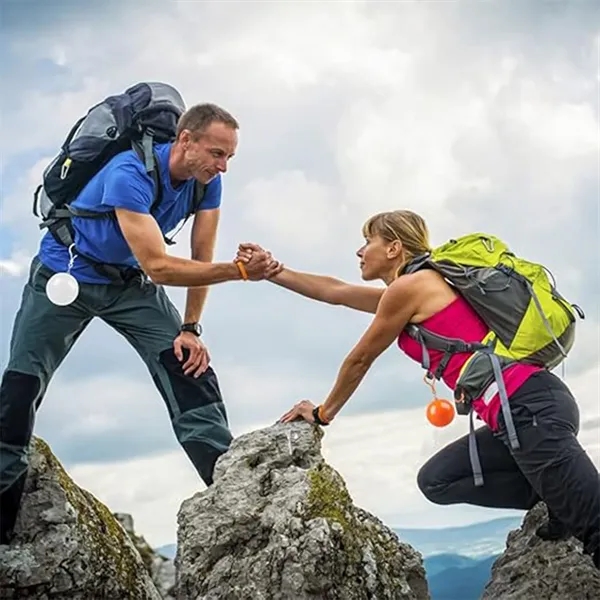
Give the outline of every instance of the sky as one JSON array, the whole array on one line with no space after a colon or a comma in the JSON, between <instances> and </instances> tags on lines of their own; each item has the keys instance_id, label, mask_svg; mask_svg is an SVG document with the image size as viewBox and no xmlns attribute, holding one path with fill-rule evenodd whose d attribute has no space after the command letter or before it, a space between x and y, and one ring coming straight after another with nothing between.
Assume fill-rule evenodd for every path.
<instances>
[{"instance_id":1,"label":"sky","mask_svg":"<svg viewBox=\"0 0 600 600\"><path fill-rule=\"evenodd\" d=\"M160 80L178 87L188 105L208 101L224 106L240 120L240 145L226 175L216 260L232 260L239 241L259 242L288 266L360 282L356 249L362 244L361 225L374 211L412 208L427 218L434 245L466 232L486 231L504 238L515 252L547 265L565 296L585 309L586 319L578 324L577 341L562 373L579 400L582 426L580 441L600 466L599 219L600 5L596 2L292 2L100 2L0 0L1 47L2 110L0 214L0 367L6 368L10 335L30 260L36 253L41 234L31 210L32 195L45 165L54 156L73 122L94 103L139 81ZM156 546L176 541L176 513L182 501L204 487L174 438L163 402L135 351L104 323L94 321L55 375L37 416L35 432L48 441L73 478L116 511L132 513L137 530ZM211 288L202 321L214 369L218 374L235 436L272 423L302 397L321 402L330 390L342 361L370 322L369 315L313 302L268 283L231 282ZM468 431L468 420L460 418L443 430L433 429L423 413L430 396L419 366L391 346L376 363L323 440L323 455L342 474L356 503L394 526L434 527L475 522L514 513L465 506L439 507L423 499L416 486L417 468L440 447ZM189 257L189 226L185 226L170 253ZM186 295L181 289L169 288L169 295L182 312Z\"/></svg>"}]
</instances>

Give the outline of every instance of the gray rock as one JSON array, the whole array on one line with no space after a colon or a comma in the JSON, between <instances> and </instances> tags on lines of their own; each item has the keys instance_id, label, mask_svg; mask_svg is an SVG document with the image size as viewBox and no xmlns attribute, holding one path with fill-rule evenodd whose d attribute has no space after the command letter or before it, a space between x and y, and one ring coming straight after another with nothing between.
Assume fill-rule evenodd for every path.
<instances>
[{"instance_id":1,"label":"gray rock","mask_svg":"<svg viewBox=\"0 0 600 600\"><path fill-rule=\"evenodd\" d=\"M2 598L14 599L18 598L76 600L106 599L115 600L160 600L160 596L140 556L127 535L107 507L71 480L45 442L34 437L30 449L30 467L20 512L15 530L16 535L10 546L0 546L0 575Z\"/></svg>"},{"instance_id":2,"label":"gray rock","mask_svg":"<svg viewBox=\"0 0 600 600\"><path fill-rule=\"evenodd\" d=\"M178 574L176 597L180 600L298 600L311 599L346 600L429 599L429 594L421 555L406 544L400 543L396 535L373 516L355 506L340 475L325 462L321 454L322 429L303 423L279 424L241 436L234 441L230 449L217 463L213 486L183 502L178 515L178 537L176 567Z\"/></svg>"},{"instance_id":3,"label":"gray rock","mask_svg":"<svg viewBox=\"0 0 600 600\"><path fill-rule=\"evenodd\" d=\"M507 548L493 566L491 578L483 593L481 600L594 600L600 598L600 572L594 566L590 557L582 553L581 544L573 538L559 542L542 540L535 535L535 529L547 519L546 506L539 502L525 517L521 528L510 533L507 539Z\"/></svg>"},{"instance_id":4,"label":"gray rock","mask_svg":"<svg viewBox=\"0 0 600 600\"><path fill-rule=\"evenodd\" d=\"M175 600L173 596L176 576L175 570L174 561L157 553L148 543L143 536L137 534L134 527L134 520L132 515L125 513L114 513L114 516L123 527L139 553L157 589L163 600Z\"/></svg>"}]
</instances>

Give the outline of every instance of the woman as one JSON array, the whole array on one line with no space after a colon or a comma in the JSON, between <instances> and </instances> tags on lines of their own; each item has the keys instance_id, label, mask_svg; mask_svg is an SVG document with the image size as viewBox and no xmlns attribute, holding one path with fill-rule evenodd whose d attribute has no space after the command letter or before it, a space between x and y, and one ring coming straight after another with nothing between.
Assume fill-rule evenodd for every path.
<instances>
[{"instance_id":1,"label":"woman","mask_svg":"<svg viewBox=\"0 0 600 600\"><path fill-rule=\"evenodd\" d=\"M575 437L579 429L579 411L571 392L561 380L548 370L535 366L518 363L503 373L520 447L517 451L510 446L498 395L473 401L473 410L488 426L476 429L475 436L486 483L478 488L473 481L467 435L448 445L436 454L421 468L417 478L419 488L430 501L439 504L464 503L487 507L530 510L541 498L549 509L550 520L537 530L542 539L562 539L572 534L582 541L586 552L593 556L594 564L600 569L600 480L598 471ZM373 321L343 362L334 385L324 402L318 405L306 400L299 402L281 417L282 423L300 419L323 425L329 425L349 399L377 357L394 342L411 358L421 363L421 348L404 330L409 323L418 323L434 333L471 342L481 342L489 330L463 298L433 269L425 269L402 275L403 268L412 258L430 251L428 229L423 219L412 211L401 210L376 214L363 227L365 243L357 252L362 279L366 281L383 280L385 288L349 284L334 278L298 272L273 262L270 280L278 285L315 300L344 306L374 314ZM454 389L461 367L470 355L462 353L451 356L441 376L450 389ZM240 246L237 259L244 261L260 246L245 244ZM438 367L443 353L431 350L431 372Z\"/></svg>"}]
</instances>

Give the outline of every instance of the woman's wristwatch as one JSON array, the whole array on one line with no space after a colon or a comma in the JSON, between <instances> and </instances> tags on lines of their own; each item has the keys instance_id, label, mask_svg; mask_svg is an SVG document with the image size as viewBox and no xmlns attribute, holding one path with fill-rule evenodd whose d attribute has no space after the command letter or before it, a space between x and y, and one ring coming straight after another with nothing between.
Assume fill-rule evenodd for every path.
<instances>
[{"instance_id":1,"label":"woman's wristwatch","mask_svg":"<svg viewBox=\"0 0 600 600\"><path fill-rule=\"evenodd\" d=\"M327 426L330 422L323 419L320 412L322 405L318 405L313 409L312 413L315 423L316 423L322 426Z\"/></svg>"}]
</instances>

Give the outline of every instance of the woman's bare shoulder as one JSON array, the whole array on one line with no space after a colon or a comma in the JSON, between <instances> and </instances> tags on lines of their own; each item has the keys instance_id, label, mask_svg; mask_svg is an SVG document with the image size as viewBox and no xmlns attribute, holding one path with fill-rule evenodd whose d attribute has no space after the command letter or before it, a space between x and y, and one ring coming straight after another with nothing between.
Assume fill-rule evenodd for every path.
<instances>
[{"instance_id":1,"label":"woman's bare shoulder","mask_svg":"<svg viewBox=\"0 0 600 600\"><path fill-rule=\"evenodd\" d=\"M458 294L448 282L438 273L432 269L424 269L414 273L401 276L399 279L404 279L403 283L403 287L410 296L415 301L415 312L410 321L415 323L422 321L428 318L443 309L456 299Z\"/></svg>"}]
</instances>

